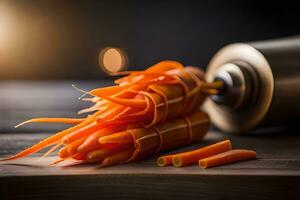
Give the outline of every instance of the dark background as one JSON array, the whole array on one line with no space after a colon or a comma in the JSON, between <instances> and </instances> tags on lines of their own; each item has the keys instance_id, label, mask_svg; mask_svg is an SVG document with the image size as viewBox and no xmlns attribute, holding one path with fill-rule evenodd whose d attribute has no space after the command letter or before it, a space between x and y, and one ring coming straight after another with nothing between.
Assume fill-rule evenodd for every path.
<instances>
[{"instance_id":1,"label":"dark background","mask_svg":"<svg viewBox=\"0 0 300 200\"><path fill-rule=\"evenodd\" d=\"M158 61L168 59L175 59L187 65L194 65L205 67L213 54L220 48L226 44L234 42L260 40L298 34L300 33L299 18L299 7L296 2L282 1L278 2L250 1L135 1L118 1L114 0L106 1L63 1L14 0L10 1L0 1L0 79L96 79L106 77L98 65L98 55L100 50L108 46L119 47L126 51L129 57L129 69L144 68Z\"/></svg>"}]
</instances>

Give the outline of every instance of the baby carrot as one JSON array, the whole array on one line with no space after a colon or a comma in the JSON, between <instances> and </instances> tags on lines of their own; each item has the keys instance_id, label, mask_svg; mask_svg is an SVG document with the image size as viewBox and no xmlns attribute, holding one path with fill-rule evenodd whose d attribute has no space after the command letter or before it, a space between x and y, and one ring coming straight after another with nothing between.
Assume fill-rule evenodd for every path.
<instances>
[{"instance_id":1,"label":"baby carrot","mask_svg":"<svg viewBox=\"0 0 300 200\"><path fill-rule=\"evenodd\" d=\"M240 161L254 159L256 158L256 153L255 151L240 149L235 149L237 150L232 150L222 153L215 155L199 160L199 167L202 168L207 168L221 165L228 164Z\"/></svg>"},{"instance_id":2,"label":"baby carrot","mask_svg":"<svg viewBox=\"0 0 300 200\"><path fill-rule=\"evenodd\" d=\"M86 155L87 162L93 163L97 162L101 162L107 157L113 154L124 150L132 146L133 145L129 145L125 144L127 145L113 145L107 146L103 148L96 150L91 151Z\"/></svg>"},{"instance_id":3,"label":"baby carrot","mask_svg":"<svg viewBox=\"0 0 300 200\"><path fill-rule=\"evenodd\" d=\"M83 137L69 144L67 149L70 154L74 154L78 152L77 148L85 141L87 137Z\"/></svg>"},{"instance_id":4,"label":"baby carrot","mask_svg":"<svg viewBox=\"0 0 300 200\"><path fill-rule=\"evenodd\" d=\"M118 164L127 160L131 157L134 151L134 148L131 148L127 149L127 150L116 153L106 158L102 161L102 166L110 166Z\"/></svg>"},{"instance_id":5,"label":"baby carrot","mask_svg":"<svg viewBox=\"0 0 300 200\"><path fill-rule=\"evenodd\" d=\"M68 146L65 146L59 150L58 155L60 158L65 158L69 156L70 156L70 154L68 150Z\"/></svg>"},{"instance_id":6,"label":"baby carrot","mask_svg":"<svg viewBox=\"0 0 300 200\"><path fill-rule=\"evenodd\" d=\"M224 140L226 141L219 142L215 144L211 145L198 149L191 151L186 152L177 154L172 158L172 162L175 167L180 167L192 164L197 162L201 159L211 156L228 151L232 149L231 143L230 140Z\"/></svg>"},{"instance_id":7,"label":"baby carrot","mask_svg":"<svg viewBox=\"0 0 300 200\"><path fill-rule=\"evenodd\" d=\"M99 143L132 143L133 141L133 137L130 133L126 131L122 131L122 132L115 133L107 136L101 137L99 139Z\"/></svg>"},{"instance_id":8,"label":"baby carrot","mask_svg":"<svg viewBox=\"0 0 300 200\"><path fill-rule=\"evenodd\" d=\"M86 157L87 162L91 163L100 162L104 159L111 154L110 149L102 148L104 149L95 150L88 153Z\"/></svg>"},{"instance_id":9,"label":"baby carrot","mask_svg":"<svg viewBox=\"0 0 300 200\"><path fill-rule=\"evenodd\" d=\"M161 167L166 166L172 165L172 159L174 155L167 155L165 156L159 157L157 160L157 165Z\"/></svg>"},{"instance_id":10,"label":"baby carrot","mask_svg":"<svg viewBox=\"0 0 300 200\"><path fill-rule=\"evenodd\" d=\"M115 131L120 131L125 128L121 126L115 127L109 126L111 127L109 127L102 129L99 130L95 132L89 136L87 138L81 145L77 147L78 152L85 153L90 151L93 150L99 146L99 141L98 143L99 138L113 133Z\"/></svg>"},{"instance_id":11,"label":"baby carrot","mask_svg":"<svg viewBox=\"0 0 300 200\"><path fill-rule=\"evenodd\" d=\"M65 136L61 139L63 144L68 144L73 142L81 138L89 135L98 130L99 130L100 125L95 122L81 128L81 129L75 131Z\"/></svg>"}]
</instances>

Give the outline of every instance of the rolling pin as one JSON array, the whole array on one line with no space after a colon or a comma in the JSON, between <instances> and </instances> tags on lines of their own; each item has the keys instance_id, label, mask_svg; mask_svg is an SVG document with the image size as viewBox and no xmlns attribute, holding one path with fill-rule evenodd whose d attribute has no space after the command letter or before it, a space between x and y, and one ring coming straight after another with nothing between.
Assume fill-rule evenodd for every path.
<instances>
[{"instance_id":1,"label":"rolling pin","mask_svg":"<svg viewBox=\"0 0 300 200\"><path fill-rule=\"evenodd\" d=\"M227 45L215 54L209 63L206 73L206 80L209 82L218 80L223 82L224 86L219 94L209 97L204 104L204 109L209 114L212 121L217 127L226 132L247 132L255 128L285 126L297 123L299 124L300 114L300 36L247 43L238 43Z\"/></svg>"}]
</instances>

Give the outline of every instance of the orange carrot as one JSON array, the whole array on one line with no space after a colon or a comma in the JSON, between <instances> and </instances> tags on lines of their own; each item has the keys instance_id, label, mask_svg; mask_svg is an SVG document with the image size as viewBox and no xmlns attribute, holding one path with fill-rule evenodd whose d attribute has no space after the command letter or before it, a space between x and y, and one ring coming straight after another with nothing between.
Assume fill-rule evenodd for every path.
<instances>
[{"instance_id":1,"label":"orange carrot","mask_svg":"<svg viewBox=\"0 0 300 200\"><path fill-rule=\"evenodd\" d=\"M129 148L129 149L115 153L110 156L106 158L102 161L102 166L107 166L105 167L115 165L128 160L132 155L134 151L134 148Z\"/></svg>"},{"instance_id":2,"label":"orange carrot","mask_svg":"<svg viewBox=\"0 0 300 200\"><path fill-rule=\"evenodd\" d=\"M77 148L85 141L87 137L83 137L73 142L68 145L67 150L71 155L76 153L78 152Z\"/></svg>"},{"instance_id":3,"label":"orange carrot","mask_svg":"<svg viewBox=\"0 0 300 200\"><path fill-rule=\"evenodd\" d=\"M58 155L60 158L66 158L70 156L70 153L68 151L68 146L65 146L59 150Z\"/></svg>"},{"instance_id":4,"label":"orange carrot","mask_svg":"<svg viewBox=\"0 0 300 200\"><path fill-rule=\"evenodd\" d=\"M35 119L31 119L23 122L15 126L15 128L17 128L26 124L31 123L37 122L42 123L60 123L73 124L77 124L82 122L87 119L83 118L33 118Z\"/></svg>"},{"instance_id":5,"label":"orange carrot","mask_svg":"<svg viewBox=\"0 0 300 200\"><path fill-rule=\"evenodd\" d=\"M131 134L130 133L126 131L122 131L122 132L115 133L107 136L101 137L99 139L99 143L131 143L133 142L133 138Z\"/></svg>"},{"instance_id":6,"label":"orange carrot","mask_svg":"<svg viewBox=\"0 0 300 200\"><path fill-rule=\"evenodd\" d=\"M235 149L237 150L232 150L222 153L215 155L199 160L199 164L200 168L207 168L222 165L228 164L240 161L254 159L256 158L256 153L255 151L240 149Z\"/></svg>"},{"instance_id":7,"label":"orange carrot","mask_svg":"<svg viewBox=\"0 0 300 200\"><path fill-rule=\"evenodd\" d=\"M86 158L87 162L92 163L98 162L102 162L105 158L113 154L121 151L131 146L125 145L109 145L111 146L106 146L100 149L91 151L87 154Z\"/></svg>"},{"instance_id":8,"label":"orange carrot","mask_svg":"<svg viewBox=\"0 0 300 200\"><path fill-rule=\"evenodd\" d=\"M99 138L107 135L111 134L116 131L120 131L123 129L125 129L125 127L121 126L116 126L118 127L112 126L114 127L109 127L102 129L98 131L97 131L89 136L87 138L79 147L78 145L78 152L85 153L87 152L96 149L94 148L99 146L99 141L98 143Z\"/></svg>"},{"instance_id":9,"label":"orange carrot","mask_svg":"<svg viewBox=\"0 0 300 200\"><path fill-rule=\"evenodd\" d=\"M165 156L159 157L157 160L157 165L161 167L166 166L172 165L172 159L174 155L167 155Z\"/></svg>"},{"instance_id":10,"label":"orange carrot","mask_svg":"<svg viewBox=\"0 0 300 200\"><path fill-rule=\"evenodd\" d=\"M68 144L76 140L81 138L82 137L87 136L98 130L100 125L96 122L92 123L75 131L74 132L67 135L62 138L62 143L64 144Z\"/></svg>"},{"instance_id":11,"label":"orange carrot","mask_svg":"<svg viewBox=\"0 0 300 200\"><path fill-rule=\"evenodd\" d=\"M191 151L186 152L177 154L172 158L172 162L175 167L180 167L192 164L197 162L201 159L214 155L228 151L232 149L231 142L228 140L224 140L226 141L219 142L215 144L211 145L198 149Z\"/></svg>"}]
</instances>

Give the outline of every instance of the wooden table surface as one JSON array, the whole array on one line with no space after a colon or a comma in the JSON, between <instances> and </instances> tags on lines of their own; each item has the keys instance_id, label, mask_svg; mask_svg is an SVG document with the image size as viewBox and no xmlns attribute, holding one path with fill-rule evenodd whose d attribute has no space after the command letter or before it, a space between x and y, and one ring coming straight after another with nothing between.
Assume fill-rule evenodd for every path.
<instances>
[{"instance_id":1,"label":"wooden table surface","mask_svg":"<svg viewBox=\"0 0 300 200\"><path fill-rule=\"evenodd\" d=\"M155 158L151 158L144 161L106 168L98 168L94 165L88 165L73 167L48 167L47 165L54 159L53 155L37 163L39 153L27 158L0 164L0 200L13 199L102 199L106 198L129 199L257 199L300 199L300 134L297 129L292 131L277 131L273 130L268 133L257 132L251 135L237 135L227 134L211 130L198 146L204 146L225 139L232 139L234 148L246 148L256 150L258 154L259 159L204 170L195 165L182 168L165 167L160 169L155 163ZM97 81L91 82L71 80L67 81L0 81L0 157L4 157L15 153L50 135L37 132L53 131L63 127L51 126L45 126L45 124L29 125L16 130L12 127L20 122L29 118L41 116L75 116L76 110L88 106L77 99L81 93L71 88L72 83L83 89L90 89L111 84L111 81Z\"/></svg>"},{"instance_id":2,"label":"wooden table surface","mask_svg":"<svg viewBox=\"0 0 300 200\"><path fill-rule=\"evenodd\" d=\"M258 154L258 159L209 169L201 169L196 165L182 168L164 167L157 167L153 158L138 162L106 168L100 168L94 165L88 165L69 167L58 166L53 168L46 165L55 160L54 156L49 157L40 162L36 162L41 154L15 161L10 161L0 165L0 199L64 199L68 198L77 199L87 198L92 199L108 198L129 199L226 199L280 199L287 198L300 199L300 133L284 131L273 133L249 135L233 135L211 130L206 136L201 144L188 148L194 148L230 138L235 148L246 148L256 150ZM0 151L2 157L16 152L45 137L50 134L15 134L0 134Z\"/></svg>"}]
</instances>

